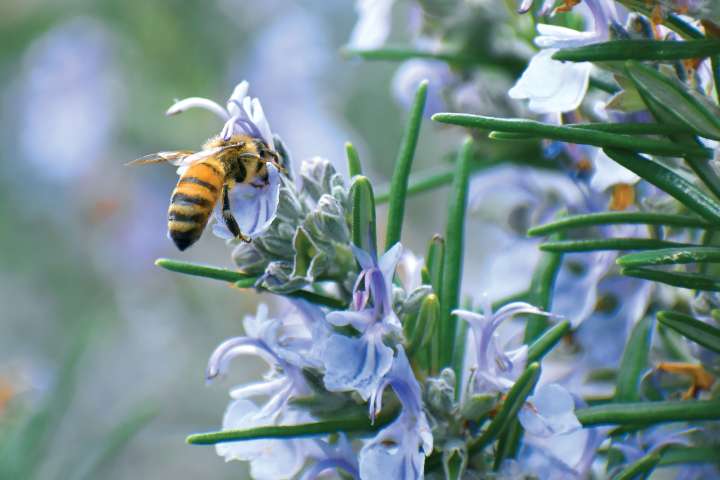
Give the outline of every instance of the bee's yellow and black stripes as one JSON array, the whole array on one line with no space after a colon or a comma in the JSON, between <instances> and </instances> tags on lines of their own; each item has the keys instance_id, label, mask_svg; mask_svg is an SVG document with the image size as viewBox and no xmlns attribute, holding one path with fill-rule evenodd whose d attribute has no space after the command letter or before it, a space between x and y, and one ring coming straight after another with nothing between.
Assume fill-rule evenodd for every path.
<instances>
[{"instance_id":1,"label":"bee's yellow and black stripes","mask_svg":"<svg viewBox=\"0 0 720 480\"><path fill-rule=\"evenodd\" d=\"M224 169L221 163L214 159L192 165L183 173L173 193L168 214L168 229L169 235L179 249L184 250L197 241L201 235L208 221L210 215L221 193L225 177Z\"/></svg>"}]
</instances>

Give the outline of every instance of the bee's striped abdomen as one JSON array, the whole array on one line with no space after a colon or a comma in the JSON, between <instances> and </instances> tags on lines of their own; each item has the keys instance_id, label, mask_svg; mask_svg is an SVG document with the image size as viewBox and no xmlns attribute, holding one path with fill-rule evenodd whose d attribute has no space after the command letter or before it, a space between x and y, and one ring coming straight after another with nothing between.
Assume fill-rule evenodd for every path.
<instances>
[{"instance_id":1,"label":"bee's striped abdomen","mask_svg":"<svg viewBox=\"0 0 720 480\"><path fill-rule=\"evenodd\" d=\"M190 166L182 175L172 195L168 216L168 231L169 235L179 249L184 250L197 241L201 235L208 221L210 215L220 195L224 181L224 172L221 164L216 161L207 161Z\"/></svg>"}]
</instances>

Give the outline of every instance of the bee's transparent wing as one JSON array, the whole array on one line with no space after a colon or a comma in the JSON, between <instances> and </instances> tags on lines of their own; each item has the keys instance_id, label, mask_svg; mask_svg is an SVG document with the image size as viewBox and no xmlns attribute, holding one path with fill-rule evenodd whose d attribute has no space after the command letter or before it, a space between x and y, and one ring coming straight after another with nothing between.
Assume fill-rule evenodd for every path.
<instances>
[{"instance_id":1,"label":"bee's transparent wing","mask_svg":"<svg viewBox=\"0 0 720 480\"><path fill-rule=\"evenodd\" d=\"M125 165L139 165L159 163L169 163L173 165L182 165L186 164L187 160L197 154L195 152L187 150L181 151L169 151L153 153L142 157L128 163Z\"/></svg>"}]
</instances>

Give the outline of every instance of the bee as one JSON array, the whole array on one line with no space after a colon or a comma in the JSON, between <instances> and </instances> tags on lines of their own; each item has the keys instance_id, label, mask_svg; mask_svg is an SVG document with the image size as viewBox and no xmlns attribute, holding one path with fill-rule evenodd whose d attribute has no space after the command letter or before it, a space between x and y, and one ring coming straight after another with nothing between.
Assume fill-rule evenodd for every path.
<instances>
[{"instance_id":1,"label":"bee","mask_svg":"<svg viewBox=\"0 0 720 480\"><path fill-rule=\"evenodd\" d=\"M258 188L268 185L268 163L272 164L281 172L286 172L279 162L279 156L262 140L245 135L237 134L226 140L219 136L214 137L207 141L199 152L183 150L154 153L132 161L128 165L167 163L185 168L181 173L177 185L173 191L168 212L168 234L179 250L184 251L199 239L207 224L210 216L218 201L222 199L222 218L229 231L238 239L248 243L251 239L242 233L231 211L229 193L236 184L248 184Z\"/></svg>"}]
</instances>

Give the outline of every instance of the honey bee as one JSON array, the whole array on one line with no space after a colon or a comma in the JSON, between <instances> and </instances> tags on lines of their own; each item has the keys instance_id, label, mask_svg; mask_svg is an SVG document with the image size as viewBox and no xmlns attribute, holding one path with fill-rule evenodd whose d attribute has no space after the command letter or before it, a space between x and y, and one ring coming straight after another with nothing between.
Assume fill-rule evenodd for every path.
<instances>
[{"instance_id":1,"label":"honey bee","mask_svg":"<svg viewBox=\"0 0 720 480\"><path fill-rule=\"evenodd\" d=\"M279 161L278 155L262 140L245 135L237 134L226 140L219 136L214 137L207 141L199 152L187 151L170 151L151 154L132 161L127 165L166 163L187 168L181 172L177 185L173 191L168 212L168 234L179 250L183 251L196 242L201 235L217 202L222 198L222 218L229 231L239 240L249 242L250 238L242 233L231 211L229 193L236 184L248 184L260 189L268 184L268 163L272 164L281 172L285 171Z\"/></svg>"}]
</instances>

